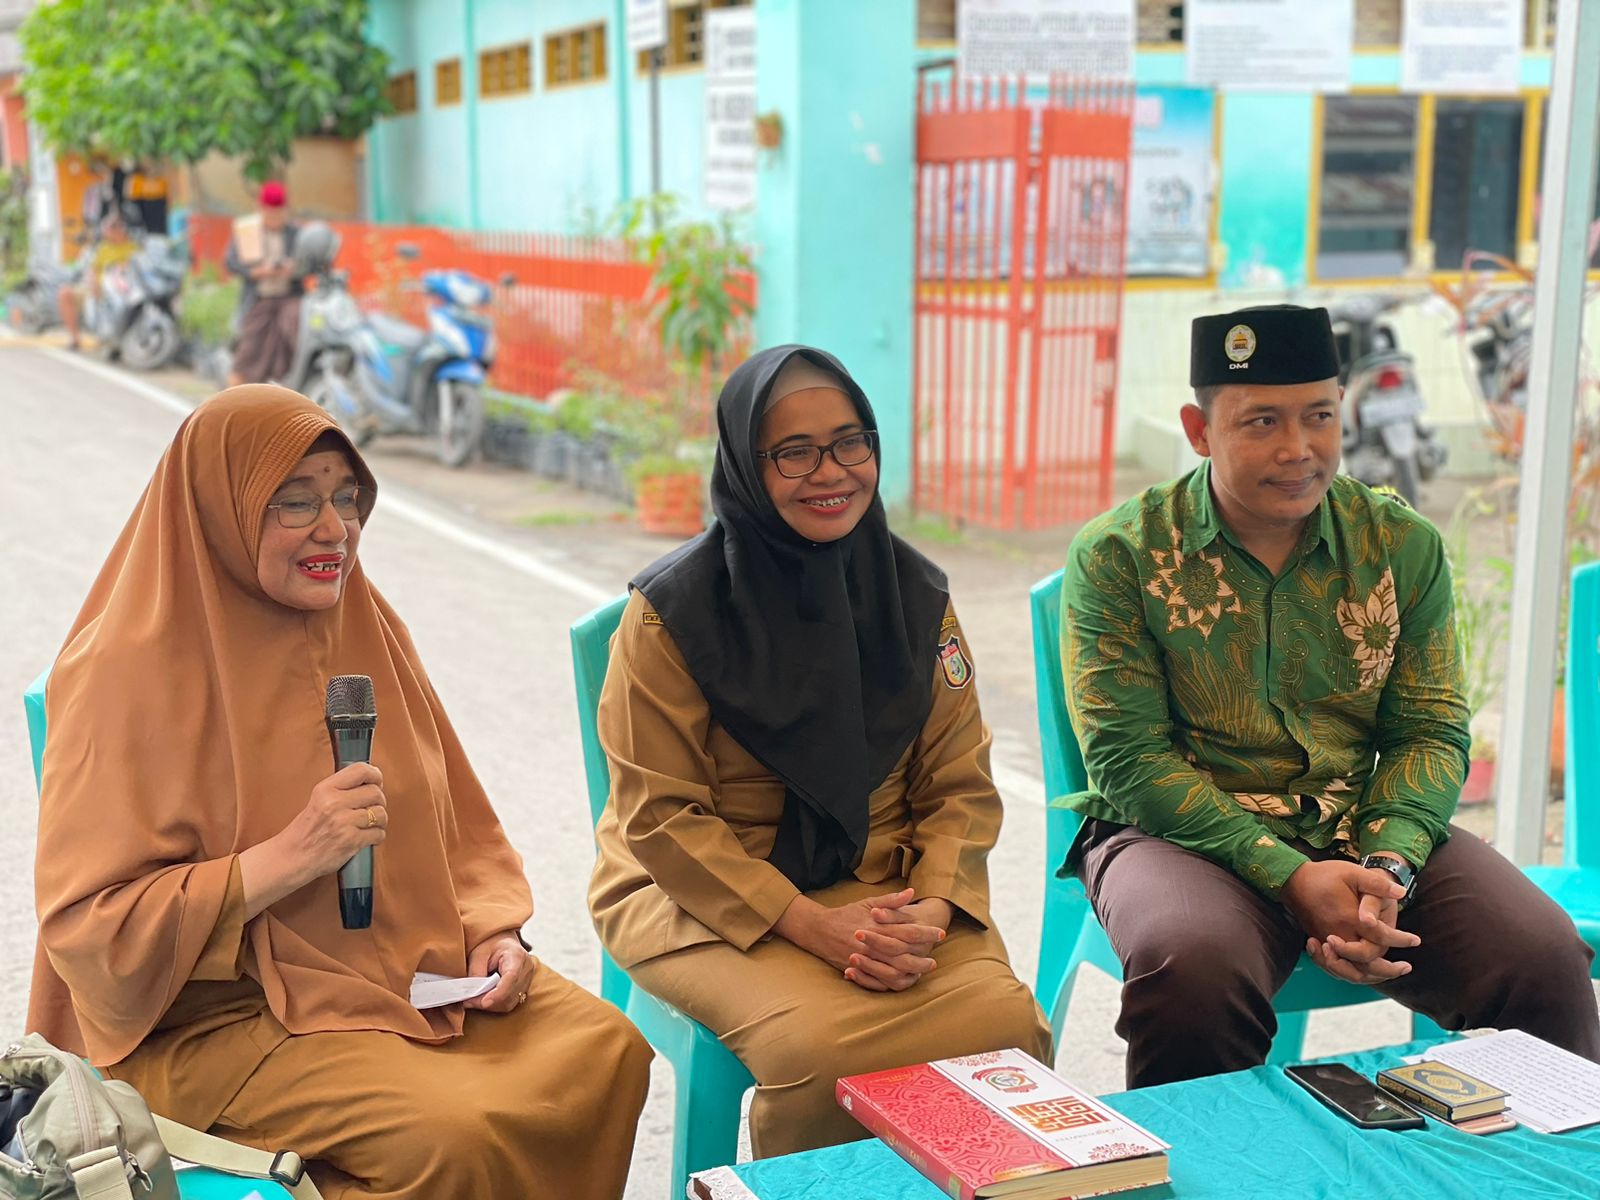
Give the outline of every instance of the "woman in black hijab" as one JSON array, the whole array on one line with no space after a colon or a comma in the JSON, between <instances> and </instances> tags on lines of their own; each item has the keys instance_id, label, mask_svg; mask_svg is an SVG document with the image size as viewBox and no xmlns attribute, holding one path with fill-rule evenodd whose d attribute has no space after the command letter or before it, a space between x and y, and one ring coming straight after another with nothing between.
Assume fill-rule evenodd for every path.
<instances>
[{"instance_id":1,"label":"woman in black hijab","mask_svg":"<svg viewBox=\"0 0 1600 1200\"><path fill-rule=\"evenodd\" d=\"M712 528L640 573L614 642L598 720L613 787L597 831L599 850L589 901L603 943L636 982L710 1027L746 1064L759 1084L750 1117L756 1156L783 1154L865 1135L832 1095L838 1076L1015 1045L1047 1060L1050 1031L1031 994L1015 977L989 916L986 859L1001 823L970 654L950 605L944 572L890 532L878 489L877 427L869 401L839 362L819 350L789 345L762 351L735 371L720 395Z\"/></svg>"}]
</instances>

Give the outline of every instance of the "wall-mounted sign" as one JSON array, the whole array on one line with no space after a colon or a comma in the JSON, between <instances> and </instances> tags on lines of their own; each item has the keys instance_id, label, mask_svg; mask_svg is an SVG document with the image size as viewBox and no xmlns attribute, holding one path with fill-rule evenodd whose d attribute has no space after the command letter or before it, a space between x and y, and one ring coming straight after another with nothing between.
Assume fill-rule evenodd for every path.
<instances>
[{"instance_id":1,"label":"wall-mounted sign","mask_svg":"<svg viewBox=\"0 0 1600 1200\"><path fill-rule=\"evenodd\" d=\"M706 206L716 210L737 210L753 206L756 198L756 149L754 123L756 104L756 15L752 7L707 9L704 16L704 88L706 111L704 181Z\"/></svg>"},{"instance_id":2,"label":"wall-mounted sign","mask_svg":"<svg viewBox=\"0 0 1600 1200\"><path fill-rule=\"evenodd\" d=\"M1188 82L1241 90L1343 92L1349 90L1353 39L1353 0L1185 0L1184 31Z\"/></svg>"},{"instance_id":3,"label":"wall-mounted sign","mask_svg":"<svg viewBox=\"0 0 1600 1200\"><path fill-rule=\"evenodd\" d=\"M1056 72L1079 77L1130 79L1132 75L1135 20L1133 0L961 0L957 7L958 60L962 75L1012 75L1047 76Z\"/></svg>"},{"instance_id":4,"label":"wall-mounted sign","mask_svg":"<svg viewBox=\"0 0 1600 1200\"><path fill-rule=\"evenodd\" d=\"M1461 94L1486 93L1513 94L1519 91L1523 6L1520 0L1405 0L1401 55L1401 86L1404 91Z\"/></svg>"}]
</instances>

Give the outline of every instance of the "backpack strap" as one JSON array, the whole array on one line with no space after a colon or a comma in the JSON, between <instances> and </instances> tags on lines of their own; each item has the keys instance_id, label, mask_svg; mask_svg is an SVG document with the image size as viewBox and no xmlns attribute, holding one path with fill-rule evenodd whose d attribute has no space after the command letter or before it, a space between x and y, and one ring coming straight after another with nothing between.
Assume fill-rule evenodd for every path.
<instances>
[{"instance_id":1,"label":"backpack strap","mask_svg":"<svg viewBox=\"0 0 1600 1200\"><path fill-rule=\"evenodd\" d=\"M113 1145L100 1147L75 1156L65 1163L79 1200L133 1200L133 1195L127 1179L125 1162L117 1147Z\"/></svg>"},{"instance_id":2,"label":"backpack strap","mask_svg":"<svg viewBox=\"0 0 1600 1200\"><path fill-rule=\"evenodd\" d=\"M323 1200L310 1178L299 1155L285 1150L274 1153L239 1144L181 1124L156 1114L152 1114L159 1134L169 1153L179 1159L234 1175L273 1181L284 1187L297 1200ZM108 1192L95 1194L120 1200L120 1194ZM124 1180L124 1195L131 1197ZM79 1192L87 1200L88 1194Z\"/></svg>"}]
</instances>

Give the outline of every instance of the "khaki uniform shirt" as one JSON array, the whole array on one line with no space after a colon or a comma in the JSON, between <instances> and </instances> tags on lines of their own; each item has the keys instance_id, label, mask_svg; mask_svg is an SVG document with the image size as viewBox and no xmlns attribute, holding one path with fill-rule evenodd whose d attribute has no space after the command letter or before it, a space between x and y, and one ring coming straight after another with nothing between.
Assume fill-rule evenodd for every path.
<instances>
[{"instance_id":1,"label":"khaki uniform shirt","mask_svg":"<svg viewBox=\"0 0 1600 1200\"><path fill-rule=\"evenodd\" d=\"M610 768L611 798L596 828L598 855L589 893L590 907L603 944L623 968L680 948L722 940L745 950L769 933L799 890L769 861L785 799L786 787L712 719L709 706L669 633L639 592L633 593L612 644L609 667L599 706L598 729ZM870 833L854 877L868 883L909 881L919 898L942 897L985 928L989 921L986 858L998 835L1002 812L989 767L990 734L981 717L965 642L953 612L946 611L933 681L933 705L922 731L870 798Z\"/></svg>"}]
</instances>

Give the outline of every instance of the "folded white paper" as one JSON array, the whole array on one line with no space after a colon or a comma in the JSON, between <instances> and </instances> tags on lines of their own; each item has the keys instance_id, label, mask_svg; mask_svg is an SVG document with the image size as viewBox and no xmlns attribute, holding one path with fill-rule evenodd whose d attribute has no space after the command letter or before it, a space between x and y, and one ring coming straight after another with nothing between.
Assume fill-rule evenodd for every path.
<instances>
[{"instance_id":1,"label":"folded white paper","mask_svg":"<svg viewBox=\"0 0 1600 1200\"><path fill-rule=\"evenodd\" d=\"M501 979L497 972L485 977L471 977L455 978L431 973L417 972L411 982L410 999L414 1007L421 1010L457 1003L483 995L492 990Z\"/></svg>"}]
</instances>

